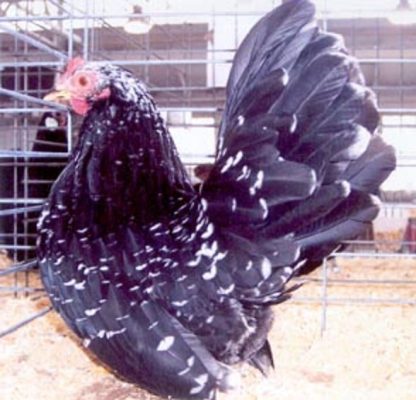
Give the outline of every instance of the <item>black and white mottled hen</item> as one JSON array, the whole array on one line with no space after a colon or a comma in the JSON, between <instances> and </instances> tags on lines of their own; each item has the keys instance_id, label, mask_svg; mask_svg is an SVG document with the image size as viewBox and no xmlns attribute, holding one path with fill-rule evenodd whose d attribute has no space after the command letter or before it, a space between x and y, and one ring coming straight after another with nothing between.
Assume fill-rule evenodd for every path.
<instances>
[{"instance_id":1,"label":"black and white mottled hen","mask_svg":"<svg viewBox=\"0 0 416 400\"><path fill-rule=\"evenodd\" d=\"M229 364L247 361L265 373L273 363L267 336L272 324L271 306L285 300L293 289L286 284L294 276L311 270L342 241L358 235L376 217L379 207L376 192L395 165L394 151L374 134L378 123L378 115L372 93L365 87L356 61L348 55L339 37L319 31L314 21L314 7L307 0L291 0L271 12L256 24L237 52L227 87L228 98L220 130L216 163L198 194L192 186L170 136L153 100L141 82L122 69L105 63L86 63L74 59L56 85L58 91L47 98L70 102L75 111L85 115L78 142L70 162L53 187L39 223L38 255L44 284L55 307L72 329L100 359L122 377L160 395L184 399L214 399L217 391L230 389L238 381Z\"/></svg>"}]
</instances>

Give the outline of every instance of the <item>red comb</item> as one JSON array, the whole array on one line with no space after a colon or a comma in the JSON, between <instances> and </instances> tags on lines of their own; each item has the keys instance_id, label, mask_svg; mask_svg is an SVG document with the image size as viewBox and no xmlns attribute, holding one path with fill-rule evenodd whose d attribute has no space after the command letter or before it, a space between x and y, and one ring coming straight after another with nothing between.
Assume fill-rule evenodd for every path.
<instances>
[{"instance_id":1,"label":"red comb","mask_svg":"<svg viewBox=\"0 0 416 400\"><path fill-rule=\"evenodd\" d=\"M72 75L75 71L77 69L84 64L85 64L85 61L80 57L76 57L74 58L69 60L66 67L64 75L68 76Z\"/></svg>"}]
</instances>

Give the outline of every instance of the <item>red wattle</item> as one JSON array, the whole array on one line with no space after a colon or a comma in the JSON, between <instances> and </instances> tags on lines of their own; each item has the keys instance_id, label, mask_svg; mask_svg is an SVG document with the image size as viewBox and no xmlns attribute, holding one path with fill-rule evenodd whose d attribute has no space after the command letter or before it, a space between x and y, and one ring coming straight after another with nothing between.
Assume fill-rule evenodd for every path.
<instances>
[{"instance_id":1,"label":"red wattle","mask_svg":"<svg viewBox=\"0 0 416 400\"><path fill-rule=\"evenodd\" d=\"M71 106L74 111L78 114L83 116L87 113L90 108L90 106L86 100L85 99L73 98L70 101Z\"/></svg>"}]
</instances>

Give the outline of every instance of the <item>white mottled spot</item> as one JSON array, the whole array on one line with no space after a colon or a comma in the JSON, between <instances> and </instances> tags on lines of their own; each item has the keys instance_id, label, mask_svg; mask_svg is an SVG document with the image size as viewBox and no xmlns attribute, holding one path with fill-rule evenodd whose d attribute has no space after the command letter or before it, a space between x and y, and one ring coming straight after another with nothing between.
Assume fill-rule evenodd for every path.
<instances>
[{"instance_id":1,"label":"white mottled spot","mask_svg":"<svg viewBox=\"0 0 416 400\"><path fill-rule=\"evenodd\" d=\"M206 317L206 323L211 324L213 322L214 318L215 317L211 315L211 317L210 315L207 319Z\"/></svg>"},{"instance_id":2,"label":"white mottled spot","mask_svg":"<svg viewBox=\"0 0 416 400\"><path fill-rule=\"evenodd\" d=\"M203 211L207 211L208 207L208 201L207 203L206 199L202 198L204 199L201 199L201 203Z\"/></svg>"},{"instance_id":3,"label":"white mottled spot","mask_svg":"<svg viewBox=\"0 0 416 400\"><path fill-rule=\"evenodd\" d=\"M269 212L266 200L264 198L260 198L259 201L259 203L263 210L263 219L265 220L268 216Z\"/></svg>"},{"instance_id":4,"label":"white mottled spot","mask_svg":"<svg viewBox=\"0 0 416 400\"><path fill-rule=\"evenodd\" d=\"M237 207L237 201L235 197L234 199L233 197L232 202L231 208L232 212L235 212Z\"/></svg>"},{"instance_id":5,"label":"white mottled spot","mask_svg":"<svg viewBox=\"0 0 416 400\"><path fill-rule=\"evenodd\" d=\"M214 230L214 225L211 223L209 223L207 228L206 230L201 236L202 239L207 239L213 234Z\"/></svg>"},{"instance_id":6,"label":"white mottled spot","mask_svg":"<svg viewBox=\"0 0 416 400\"><path fill-rule=\"evenodd\" d=\"M162 225L161 223L157 223L157 224L150 226L149 231L154 231L159 229L159 227L160 229Z\"/></svg>"},{"instance_id":7,"label":"white mottled spot","mask_svg":"<svg viewBox=\"0 0 416 400\"><path fill-rule=\"evenodd\" d=\"M69 281L63 282L63 285L66 286L74 286L76 284L76 280L74 278Z\"/></svg>"},{"instance_id":8,"label":"white mottled spot","mask_svg":"<svg viewBox=\"0 0 416 400\"><path fill-rule=\"evenodd\" d=\"M286 86L288 84L289 80L289 76L288 72L284 69L282 68L283 73L282 80L283 85Z\"/></svg>"},{"instance_id":9,"label":"white mottled spot","mask_svg":"<svg viewBox=\"0 0 416 400\"><path fill-rule=\"evenodd\" d=\"M235 284L231 284L230 286L226 288L220 287L219 288L217 292L218 294L223 295L229 295L234 290L235 286Z\"/></svg>"},{"instance_id":10,"label":"white mottled spot","mask_svg":"<svg viewBox=\"0 0 416 400\"><path fill-rule=\"evenodd\" d=\"M144 293L148 294L152 294L154 290L154 287L152 286L149 287L144 290Z\"/></svg>"},{"instance_id":11,"label":"white mottled spot","mask_svg":"<svg viewBox=\"0 0 416 400\"><path fill-rule=\"evenodd\" d=\"M196 236L196 232L192 233L185 241L185 243L191 243L193 240L194 242L194 240Z\"/></svg>"},{"instance_id":12,"label":"white mottled spot","mask_svg":"<svg viewBox=\"0 0 416 400\"><path fill-rule=\"evenodd\" d=\"M198 386L195 387L191 389L189 393L192 395L193 394L197 394L201 392L203 390L207 383L209 378L208 374L202 374L193 379L197 382Z\"/></svg>"},{"instance_id":13,"label":"white mottled spot","mask_svg":"<svg viewBox=\"0 0 416 400\"><path fill-rule=\"evenodd\" d=\"M238 181L239 181L243 179L247 179L249 176L251 172L251 171L246 164L242 168L241 174L235 179Z\"/></svg>"},{"instance_id":14,"label":"white mottled spot","mask_svg":"<svg viewBox=\"0 0 416 400\"><path fill-rule=\"evenodd\" d=\"M179 372L178 373L178 374L176 375L181 376L189 372L190 370L190 368L188 367Z\"/></svg>"},{"instance_id":15,"label":"white mottled spot","mask_svg":"<svg viewBox=\"0 0 416 400\"><path fill-rule=\"evenodd\" d=\"M117 335L121 334L125 332L127 328L125 328L115 331L110 331L106 332L106 336L108 340L109 339L114 336Z\"/></svg>"},{"instance_id":16,"label":"white mottled spot","mask_svg":"<svg viewBox=\"0 0 416 400\"><path fill-rule=\"evenodd\" d=\"M170 349L174 343L175 339L173 336L167 336L161 340L156 350L159 351L166 351Z\"/></svg>"},{"instance_id":17,"label":"white mottled spot","mask_svg":"<svg viewBox=\"0 0 416 400\"><path fill-rule=\"evenodd\" d=\"M230 158L227 158L226 162L222 168L220 172L222 174L226 172L229 168L231 168L232 165L234 160L233 157L228 157Z\"/></svg>"},{"instance_id":18,"label":"white mottled spot","mask_svg":"<svg viewBox=\"0 0 416 400\"><path fill-rule=\"evenodd\" d=\"M199 265L201 261L201 255L198 255L196 259L189 261L186 265L190 267L195 267Z\"/></svg>"},{"instance_id":19,"label":"white mottled spot","mask_svg":"<svg viewBox=\"0 0 416 400\"><path fill-rule=\"evenodd\" d=\"M127 314L120 317L117 317L116 320L119 321L120 321L130 318L130 314Z\"/></svg>"},{"instance_id":20,"label":"white mottled spot","mask_svg":"<svg viewBox=\"0 0 416 400\"><path fill-rule=\"evenodd\" d=\"M185 274L181 276L177 279L177 282L181 282L185 280L185 279L189 276Z\"/></svg>"},{"instance_id":21,"label":"white mottled spot","mask_svg":"<svg viewBox=\"0 0 416 400\"><path fill-rule=\"evenodd\" d=\"M293 120L289 129L290 133L296 132L294 131L296 130L298 121L296 115L293 115Z\"/></svg>"},{"instance_id":22,"label":"white mottled spot","mask_svg":"<svg viewBox=\"0 0 416 400\"><path fill-rule=\"evenodd\" d=\"M264 172L261 170L257 173L256 180L253 185L253 186L250 187L249 191L251 196L254 196L256 193L258 189L259 191L262 187L264 179Z\"/></svg>"},{"instance_id":23,"label":"white mottled spot","mask_svg":"<svg viewBox=\"0 0 416 400\"><path fill-rule=\"evenodd\" d=\"M285 274L290 275L292 274L293 269L290 267L285 267L283 270Z\"/></svg>"},{"instance_id":24,"label":"white mottled spot","mask_svg":"<svg viewBox=\"0 0 416 400\"><path fill-rule=\"evenodd\" d=\"M85 269L84 274L86 274L86 275L90 273L97 273L99 271L99 267L97 266L92 266L92 267Z\"/></svg>"},{"instance_id":25,"label":"white mottled spot","mask_svg":"<svg viewBox=\"0 0 416 400\"><path fill-rule=\"evenodd\" d=\"M261 273L264 279L265 279L269 278L272 272L272 267L271 263L269 259L265 257L262 262L261 267Z\"/></svg>"},{"instance_id":26,"label":"white mottled spot","mask_svg":"<svg viewBox=\"0 0 416 400\"><path fill-rule=\"evenodd\" d=\"M262 170L260 170L257 174L256 187L257 185L258 189L261 189L264 181L264 171Z\"/></svg>"},{"instance_id":27,"label":"white mottled spot","mask_svg":"<svg viewBox=\"0 0 416 400\"><path fill-rule=\"evenodd\" d=\"M215 255L218 250L218 245L217 241L213 241L210 247L207 243L203 243L202 247L200 249L197 254L201 256L206 256L210 258L211 258Z\"/></svg>"},{"instance_id":28,"label":"white mottled spot","mask_svg":"<svg viewBox=\"0 0 416 400\"><path fill-rule=\"evenodd\" d=\"M232 156L228 157L225 163L220 172L220 173L224 173L228 171L231 167L235 166L242 160L243 156L243 152L240 150L234 157Z\"/></svg>"},{"instance_id":29,"label":"white mottled spot","mask_svg":"<svg viewBox=\"0 0 416 400\"><path fill-rule=\"evenodd\" d=\"M106 332L105 330L101 330L97 333L97 337L101 338L105 338L104 337L106 333Z\"/></svg>"},{"instance_id":30,"label":"white mottled spot","mask_svg":"<svg viewBox=\"0 0 416 400\"><path fill-rule=\"evenodd\" d=\"M200 221L197 225L195 229L196 231L200 231L202 227L204 227L208 221L206 217L205 217L200 220Z\"/></svg>"},{"instance_id":31,"label":"white mottled spot","mask_svg":"<svg viewBox=\"0 0 416 400\"><path fill-rule=\"evenodd\" d=\"M241 116L238 116L238 125L241 126L244 124L245 119L243 115L239 115Z\"/></svg>"},{"instance_id":32,"label":"white mottled spot","mask_svg":"<svg viewBox=\"0 0 416 400\"><path fill-rule=\"evenodd\" d=\"M93 316L99 311L101 307L97 307L99 308L87 309L83 312L88 316Z\"/></svg>"},{"instance_id":33,"label":"white mottled spot","mask_svg":"<svg viewBox=\"0 0 416 400\"><path fill-rule=\"evenodd\" d=\"M74 302L74 299L72 298L64 300L60 303L63 304L69 304Z\"/></svg>"},{"instance_id":34,"label":"white mottled spot","mask_svg":"<svg viewBox=\"0 0 416 400\"><path fill-rule=\"evenodd\" d=\"M60 257L54 262L54 266L58 266L61 265L65 257L66 256L62 256Z\"/></svg>"},{"instance_id":35,"label":"white mottled spot","mask_svg":"<svg viewBox=\"0 0 416 400\"><path fill-rule=\"evenodd\" d=\"M83 342L84 347L89 347L89 346L91 342L91 340L89 339L84 339Z\"/></svg>"},{"instance_id":36,"label":"white mottled spot","mask_svg":"<svg viewBox=\"0 0 416 400\"><path fill-rule=\"evenodd\" d=\"M209 271L205 272L202 276L204 280L210 280L214 279L217 273L217 268L215 264L212 264L212 265Z\"/></svg>"},{"instance_id":37,"label":"white mottled spot","mask_svg":"<svg viewBox=\"0 0 416 400\"><path fill-rule=\"evenodd\" d=\"M249 271L253 266L253 261L251 260L249 260L245 268L246 271Z\"/></svg>"},{"instance_id":38,"label":"white mottled spot","mask_svg":"<svg viewBox=\"0 0 416 400\"><path fill-rule=\"evenodd\" d=\"M49 211L44 209L42 212L37 224L37 228L39 229L43 224L45 219L49 214Z\"/></svg>"},{"instance_id":39,"label":"white mottled spot","mask_svg":"<svg viewBox=\"0 0 416 400\"><path fill-rule=\"evenodd\" d=\"M85 288L86 281L85 280L80 282L79 282L74 285L75 289L78 290L84 290Z\"/></svg>"},{"instance_id":40,"label":"white mottled spot","mask_svg":"<svg viewBox=\"0 0 416 400\"><path fill-rule=\"evenodd\" d=\"M294 268L293 269L294 272L298 271L301 268L306 264L307 260L305 259L302 260L296 264Z\"/></svg>"},{"instance_id":41,"label":"white mottled spot","mask_svg":"<svg viewBox=\"0 0 416 400\"><path fill-rule=\"evenodd\" d=\"M148 264L144 263L143 264L139 264L135 266L135 268L137 271L141 271L145 269L146 268Z\"/></svg>"},{"instance_id":42,"label":"white mottled spot","mask_svg":"<svg viewBox=\"0 0 416 400\"><path fill-rule=\"evenodd\" d=\"M148 330L151 330L158 326L159 322L160 321L157 321L153 322L153 323L149 325Z\"/></svg>"},{"instance_id":43,"label":"white mottled spot","mask_svg":"<svg viewBox=\"0 0 416 400\"><path fill-rule=\"evenodd\" d=\"M208 382L208 376L209 378L208 374L203 374L193 379L200 385L204 385L203 386Z\"/></svg>"},{"instance_id":44,"label":"white mottled spot","mask_svg":"<svg viewBox=\"0 0 416 400\"><path fill-rule=\"evenodd\" d=\"M236 155L233 161L232 166L235 166L242 160L243 156L243 152L240 150Z\"/></svg>"},{"instance_id":45,"label":"white mottled spot","mask_svg":"<svg viewBox=\"0 0 416 400\"><path fill-rule=\"evenodd\" d=\"M109 271L109 266L105 265L100 267L100 271L107 272L105 271Z\"/></svg>"},{"instance_id":46,"label":"white mottled spot","mask_svg":"<svg viewBox=\"0 0 416 400\"><path fill-rule=\"evenodd\" d=\"M173 301L172 304L173 305L177 307L182 307L186 305L189 301L190 300L184 300L182 301Z\"/></svg>"},{"instance_id":47,"label":"white mottled spot","mask_svg":"<svg viewBox=\"0 0 416 400\"><path fill-rule=\"evenodd\" d=\"M177 225L177 227L176 225L172 231L174 234L181 232L183 228L182 227L181 225Z\"/></svg>"},{"instance_id":48,"label":"white mottled spot","mask_svg":"<svg viewBox=\"0 0 416 400\"><path fill-rule=\"evenodd\" d=\"M192 356L188 358L187 360L187 364L190 368L191 367L194 365L195 361L195 357L193 356Z\"/></svg>"},{"instance_id":49,"label":"white mottled spot","mask_svg":"<svg viewBox=\"0 0 416 400\"><path fill-rule=\"evenodd\" d=\"M223 251L225 252L219 252L214 256L214 260L217 261L223 260L227 255L228 253L228 251Z\"/></svg>"}]
</instances>

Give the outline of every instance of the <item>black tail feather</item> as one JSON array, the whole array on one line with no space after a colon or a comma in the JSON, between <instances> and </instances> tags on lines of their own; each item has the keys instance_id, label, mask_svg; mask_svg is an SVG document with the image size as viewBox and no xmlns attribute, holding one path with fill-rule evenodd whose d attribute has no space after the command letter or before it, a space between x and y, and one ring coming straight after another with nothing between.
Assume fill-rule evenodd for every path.
<instances>
[{"instance_id":1,"label":"black tail feather","mask_svg":"<svg viewBox=\"0 0 416 400\"><path fill-rule=\"evenodd\" d=\"M293 240L300 248L299 258L294 252L291 262L286 267L293 270L289 277L306 270L330 254L342 241L354 238L367 228L378 213L380 205L377 196L379 187L395 167L395 152L374 133L380 121L374 95L365 85L363 76L356 60L348 54L341 37L318 30L314 17L314 7L308 0L291 0L269 13L254 27L237 52L227 87L228 96L219 135L217 160L201 192L208 202L208 212L218 228L226 235L231 232L237 237L247 239L260 249L272 245L278 239ZM256 291L243 291L246 300L264 304L283 300L282 284L278 285L278 277L286 284L285 267L274 265L271 257L273 273L264 281L258 271ZM243 272L255 283L254 271L235 272L235 281L244 282L241 276ZM250 252L254 268L261 269L263 263L257 261L254 250ZM246 264L249 256L240 258L243 271ZM295 269L302 260L303 266Z\"/></svg>"},{"instance_id":2,"label":"black tail feather","mask_svg":"<svg viewBox=\"0 0 416 400\"><path fill-rule=\"evenodd\" d=\"M256 368L266 377L271 369L274 369L274 363L272 351L269 343L267 339L262 348L258 352L254 354L252 358L248 361L250 365Z\"/></svg>"}]
</instances>

